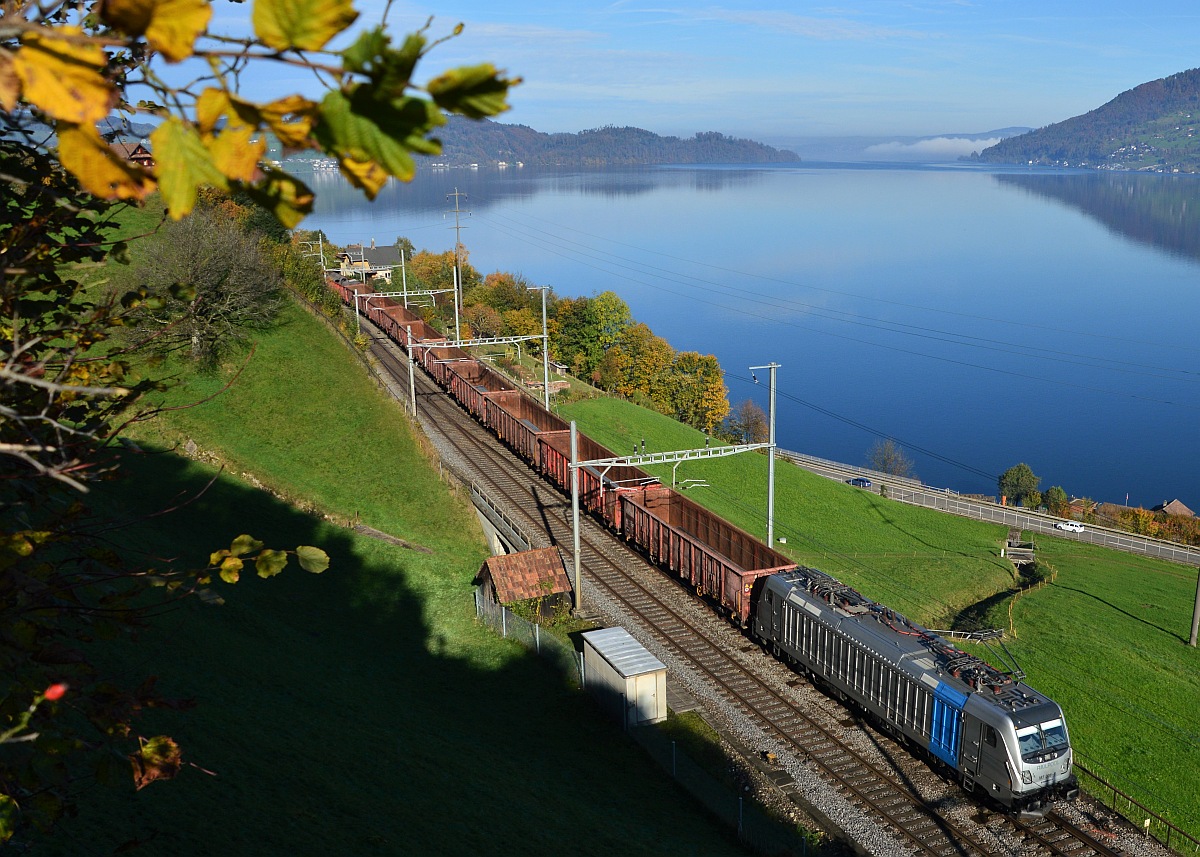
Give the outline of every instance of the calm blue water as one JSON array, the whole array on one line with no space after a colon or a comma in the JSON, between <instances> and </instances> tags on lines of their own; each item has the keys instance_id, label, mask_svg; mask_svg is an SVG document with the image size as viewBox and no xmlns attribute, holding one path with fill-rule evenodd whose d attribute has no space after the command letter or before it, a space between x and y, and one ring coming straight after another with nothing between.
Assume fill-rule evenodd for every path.
<instances>
[{"instance_id":1,"label":"calm blue water","mask_svg":"<svg viewBox=\"0 0 1200 857\"><path fill-rule=\"evenodd\" d=\"M454 246L451 191L465 191L462 238L476 269L515 271L566 296L612 290L674 348L715 354L725 369L732 403L752 396L766 408L766 388L750 383L747 366L779 362L779 445L849 463L863 463L877 435L899 440L926 483L995 494L995 475L1023 460L1042 478L1042 488L1059 483L1072 495L1150 506L1175 497L1200 510L1197 428L1200 417L1200 346L1193 331L1200 314L1200 179L1194 177L871 165L806 164L787 167L713 167L596 171L425 171L410 185L393 183L369 204L333 175L314 175L318 210L304 223L341 243L409 237L417 247L441 252Z\"/></svg>"}]
</instances>

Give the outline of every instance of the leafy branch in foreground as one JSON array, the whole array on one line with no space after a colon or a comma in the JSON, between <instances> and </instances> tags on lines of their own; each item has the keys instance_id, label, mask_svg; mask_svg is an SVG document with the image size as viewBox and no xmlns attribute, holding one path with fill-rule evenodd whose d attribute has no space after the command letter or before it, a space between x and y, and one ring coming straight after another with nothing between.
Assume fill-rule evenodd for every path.
<instances>
[{"instance_id":1,"label":"leafy branch in foreground","mask_svg":"<svg viewBox=\"0 0 1200 857\"><path fill-rule=\"evenodd\" d=\"M0 108L12 114L25 105L54 125L60 160L88 192L105 199L141 200L157 187L176 220L192 210L200 187L210 186L226 192L245 190L289 228L312 209L313 194L304 184L279 169L263 165L268 130L290 149L315 149L337 160L342 174L372 199L390 176L408 181L416 174L413 153L439 154L442 144L430 135L453 113L479 119L505 111L509 89L518 83L485 63L445 70L421 86L412 80L417 66L438 43L427 38L430 22L395 45L383 24L362 31L349 47L337 53L327 47L359 18L349 0L255 0L252 11L253 38L237 39L208 30L213 8L207 0L110 0L77 4L10 1L0 22ZM126 162L107 145L95 125L115 110L127 115L148 114L162 121L151 136L156 164L150 169ZM238 95L242 77L268 78L283 67L308 71L324 94L318 101L299 93L283 93L258 103ZM205 75L179 85L168 83L163 69L192 59L204 60ZM131 91L147 96L133 102Z\"/></svg>"}]
</instances>

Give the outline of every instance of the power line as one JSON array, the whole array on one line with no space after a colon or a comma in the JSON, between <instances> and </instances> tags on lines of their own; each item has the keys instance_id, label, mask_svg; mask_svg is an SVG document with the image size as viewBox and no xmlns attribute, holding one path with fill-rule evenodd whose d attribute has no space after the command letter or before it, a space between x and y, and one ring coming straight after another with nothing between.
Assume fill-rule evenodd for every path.
<instances>
[{"instance_id":1,"label":"power line","mask_svg":"<svg viewBox=\"0 0 1200 857\"><path fill-rule=\"evenodd\" d=\"M749 317L792 326L825 336L849 341L889 351L990 372L1026 380L1030 380L1147 402L1200 410L1200 405L1172 399L1164 399L1116 390L985 365L955 358L932 354L873 341L781 319L776 315L770 315L697 297L693 294L667 288L660 283L617 273L629 280L659 291ZM609 274L616 273L610 269L585 262L556 248L526 237L529 242L559 256ZM635 268L612 261L605 257L597 256L600 261L641 274L646 273ZM507 229L501 224L490 221L502 233L521 240L522 236ZM1012 350L1012 355L1036 359L1046 359ZM776 309L788 308L779 304L758 300ZM1079 355L1081 360L1092 360L1083 355ZM686 284L672 277L663 277ZM969 343L955 343L969 346Z\"/></svg>"}]
</instances>

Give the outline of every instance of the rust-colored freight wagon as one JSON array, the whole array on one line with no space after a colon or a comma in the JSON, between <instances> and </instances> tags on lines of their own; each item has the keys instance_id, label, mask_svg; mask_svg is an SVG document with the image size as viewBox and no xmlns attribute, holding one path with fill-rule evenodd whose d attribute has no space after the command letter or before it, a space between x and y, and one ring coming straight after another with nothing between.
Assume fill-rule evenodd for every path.
<instances>
[{"instance_id":1,"label":"rust-colored freight wagon","mask_svg":"<svg viewBox=\"0 0 1200 857\"><path fill-rule=\"evenodd\" d=\"M580 467L579 490L581 507L598 514L614 529L619 530L621 525L621 507L617 497L624 491L639 491L659 480L640 468L627 465L616 465L606 468ZM571 490L570 471L570 434L569 430L544 434L539 437L541 471L564 491L569 494ZM616 454L585 435L577 434L577 455L579 461L591 461L615 458Z\"/></svg>"},{"instance_id":2,"label":"rust-colored freight wagon","mask_svg":"<svg viewBox=\"0 0 1200 857\"><path fill-rule=\"evenodd\" d=\"M621 497L623 535L653 561L665 567L693 586L698 593L716 599L739 624L746 624L750 617L753 591L760 578L797 566L791 560L755 539L749 534L669 488L656 486L640 494L626 494Z\"/></svg>"},{"instance_id":3,"label":"rust-colored freight wagon","mask_svg":"<svg viewBox=\"0 0 1200 857\"><path fill-rule=\"evenodd\" d=\"M409 332L413 342L446 339L446 335L440 332L414 312L387 298L375 298L369 304L368 317L384 330L385 334L395 342L407 348Z\"/></svg>"},{"instance_id":4,"label":"rust-colored freight wagon","mask_svg":"<svg viewBox=\"0 0 1200 857\"><path fill-rule=\"evenodd\" d=\"M477 360L466 360L447 364L450 380L450 391L454 398L479 420L486 423L486 415L485 411L487 394L502 391L515 391L513 385L497 373Z\"/></svg>"},{"instance_id":5,"label":"rust-colored freight wagon","mask_svg":"<svg viewBox=\"0 0 1200 857\"><path fill-rule=\"evenodd\" d=\"M423 367L443 389L449 389L451 378L450 367L458 362L472 360L466 351L456 346L448 346L442 345L426 346L419 343L415 349L416 357Z\"/></svg>"},{"instance_id":6,"label":"rust-colored freight wagon","mask_svg":"<svg viewBox=\"0 0 1200 857\"><path fill-rule=\"evenodd\" d=\"M535 469L539 467L539 451L537 439L542 432L563 430L569 428L568 424L556 416L548 412L533 400L517 391L490 394L487 398L485 422L502 440Z\"/></svg>"}]
</instances>

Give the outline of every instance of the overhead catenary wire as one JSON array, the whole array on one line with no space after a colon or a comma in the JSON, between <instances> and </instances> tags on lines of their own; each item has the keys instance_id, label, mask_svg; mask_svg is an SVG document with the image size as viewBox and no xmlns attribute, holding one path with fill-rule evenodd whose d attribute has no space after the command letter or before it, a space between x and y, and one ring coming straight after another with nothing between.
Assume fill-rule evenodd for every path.
<instances>
[{"instance_id":1,"label":"overhead catenary wire","mask_svg":"<svg viewBox=\"0 0 1200 857\"><path fill-rule=\"evenodd\" d=\"M960 318L1060 334L1067 334L1119 343L1156 345L1160 343L1129 337L1121 337L1084 330L1062 328L1006 318L999 318L963 312L942 307L935 307L856 293L749 272L673 255L659 249L650 249L592 234L565 224L550 221L525 213L526 218L603 242L607 245L612 244L656 256L739 276L851 298ZM1200 352L1200 347L1178 342L1173 348Z\"/></svg>"},{"instance_id":2,"label":"overhead catenary wire","mask_svg":"<svg viewBox=\"0 0 1200 857\"><path fill-rule=\"evenodd\" d=\"M576 245L583 250L566 249L621 269L658 277L687 286L694 284L701 290L732 297L744 295L752 301L774 309L793 309L831 320L953 344L995 351L1006 354L1061 362L1073 365L1092 366L1099 362L1110 363L1109 369L1175 380L1200 381L1200 372L1173 366L1150 365L1121 359L1105 354L1083 354L1038 346L1018 345L1007 341L870 316L755 291L747 288L694 276L605 252L542 230L536 230L547 239ZM691 265L703 265L745 277L753 277L785 285L813 288L772 277L745 273L692 261ZM927 308L891 301L885 301L905 308L932 311ZM996 323L994 319L968 315L964 317ZM500 229L514 229L519 227L508 227L491 220ZM856 295L833 292L837 294L867 300ZM506 235L519 238L521 234L508 231ZM1050 328L1055 333L1076 333Z\"/></svg>"}]
</instances>

